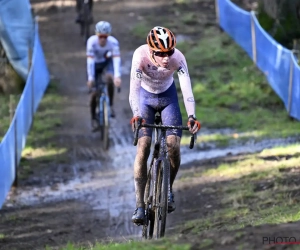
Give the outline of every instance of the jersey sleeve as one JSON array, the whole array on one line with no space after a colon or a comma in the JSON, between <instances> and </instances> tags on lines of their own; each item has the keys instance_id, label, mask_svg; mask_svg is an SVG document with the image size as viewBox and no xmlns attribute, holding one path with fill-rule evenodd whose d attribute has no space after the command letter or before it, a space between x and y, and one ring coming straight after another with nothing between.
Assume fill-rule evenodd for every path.
<instances>
[{"instance_id":1,"label":"jersey sleeve","mask_svg":"<svg viewBox=\"0 0 300 250\"><path fill-rule=\"evenodd\" d=\"M110 41L112 45L112 53L113 59L114 73L114 77L121 77L121 64L120 49L118 40L112 37Z\"/></svg>"},{"instance_id":2,"label":"jersey sleeve","mask_svg":"<svg viewBox=\"0 0 300 250\"><path fill-rule=\"evenodd\" d=\"M120 55L120 47L119 42L115 37L111 36L108 38L112 48L112 56L115 57L119 57Z\"/></svg>"},{"instance_id":3,"label":"jersey sleeve","mask_svg":"<svg viewBox=\"0 0 300 250\"><path fill-rule=\"evenodd\" d=\"M94 50L92 44L92 39L88 39L86 47L87 63L87 74L89 82L94 80L95 68L94 54Z\"/></svg>"},{"instance_id":4,"label":"jersey sleeve","mask_svg":"<svg viewBox=\"0 0 300 250\"><path fill-rule=\"evenodd\" d=\"M93 41L91 36L87 41L86 50L86 56L89 57L94 57L95 55L94 56Z\"/></svg>"},{"instance_id":5,"label":"jersey sleeve","mask_svg":"<svg viewBox=\"0 0 300 250\"><path fill-rule=\"evenodd\" d=\"M133 113L133 116L141 116L140 111L140 98L139 94L141 85L142 77L142 73L141 56L140 49L137 49L133 54L131 70L130 84L129 99L130 106Z\"/></svg>"},{"instance_id":6,"label":"jersey sleeve","mask_svg":"<svg viewBox=\"0 0 300 250\"><path fill-rule=\"evenodd\" d=\"M194 97L192 89L191 82L189 74L186 60L183 54L179 51L178 52L178 57L177 72L183 97L186 110L188 116L190 115L194 115L195 113L195 104Z\"/></svg>"}]
</instances>

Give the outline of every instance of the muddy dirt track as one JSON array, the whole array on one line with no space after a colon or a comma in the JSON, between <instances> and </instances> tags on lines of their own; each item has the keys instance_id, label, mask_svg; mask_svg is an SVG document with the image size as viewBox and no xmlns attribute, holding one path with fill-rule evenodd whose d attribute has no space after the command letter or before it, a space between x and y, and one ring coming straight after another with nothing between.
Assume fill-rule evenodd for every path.
<instances>
[{"instance_id":1,"label":"muddy dirt track","mask_svg":"<svg viewBox=\"0 0 300 250\"><path fill-rule=\"evenodd\" d=\"M22 181L18 190L10 196L0 213L1 217L0 233L4 234L5 238L0 241L0 249L7 250L18 249L43 249L46 245L58 248L64 246L68 242L89 244L99 241L139 239L141 228L134 226L131 222L131 216L135 206L133 176L133 163L136 149L132 144L132 135L129 125L131 114L128 99L129 75L132 53L139 43L130 33L131 28L141 20L144 12L151 11L155 14L158 9L167 7L170 1L114 1L96 2L94 6L94 20L109 20L113 27L113 33L120 42L123 66L122 89L121 93L115 93L115 104L116 118L112 120L110 131L111 148L106 152L100 150L98 133L91 133L88 106L88 97L85 82L86 78L85 67L85 50L82 40L79 36L79 27L74 23L75 17L73 2L69 1L64 1L64 8L45 5L48 1L39 1L34 11L39 15L40 33L43 46L51 74L54 80L59 83L59 92L64 98L64 105L62 109L63 125L57 129L57 146L67 148L68 156L68 162L59 164L51 164L35 173L26 180ZM175 226L189 219L204 217L210 210L210 206L219 206L210 194L197 195L203 187L217 184L208 184L204 182L185 185L177 185L175 191L177 206L176 212L168 217L168 233L172 233ZM270 145L283 143L279 140L264 144L230 149L191 153L187 148L182 148L182 169L193 169L199 167L203 162L194 162L200 159L210 162L210 158L224 157L228 154L234 154L258 151Z\"/></svg>"}]
</instances>

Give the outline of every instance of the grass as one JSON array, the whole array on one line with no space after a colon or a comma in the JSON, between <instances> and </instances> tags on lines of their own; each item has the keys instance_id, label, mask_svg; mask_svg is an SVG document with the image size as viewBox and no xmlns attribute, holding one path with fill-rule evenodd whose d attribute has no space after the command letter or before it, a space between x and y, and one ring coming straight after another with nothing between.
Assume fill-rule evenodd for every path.
<instances>
[{"instance_id":1,"label":"grass","mask_svg":"<svg viewBox=\"0 0 300 250\"><path fill-rule=\"evenodd\" d=\"M66 161L66 149L58 147L55 135L56 129L62 125L60 113L63 99L57 92L57 82L53 81L50 82L47 90L39 105L37 112L35 114L33 123L27 136L25 148L22 153L22 157L20 163L20 171L19 175L20 179L26 179L33 171L33 165L36 168L51 162L61 163ZM8 96L1 96L0 101L0 140L5 134L10 124L9 105L8 105L10 97ZM13 96L13 100L17 106L19 96Z\"/></svg>"},{"instance_id":2,"label":"grass","mask_svg":"<svg viewBox=\"0 0 300 250\"><path fill-rule=\"evenodd\" d=\"M195 173L187 178L183 178L181 181L187 182L204 177L209 182L210 177L214 182L220 182L220 187L217 192L213 193L215 199L219 204L215 210L213 207L211 213L203 218L190 221L184 225L183 230L188 229L195 234L201 234L205 232L212 232L220 230L233 230L242 229L248 225L255 226L267 224L279 224L300 221L300 215L299 209L300 201L298 195L300 188L298 173L300 172L300 143L294 145L263 150L260 154L248 155L227 163L219 163L214 167L202 172L201 174Z\"/></svg>"},{"instance_id":3,"label":"grass","mask_svg":"<svg viewBox=\"0 0 300 250\"><path fill-rule=\"evenodd\" d=\"M63 163L67 161L66 149L62 148L57 145L57 139L55 136L56 130L62 125L60 111L61 113L61 107L64 100L57 92L57 82L51 81L42 100L34 117L34 120L31 128L28 134L25 147L22 153L20 172L20 179L25 179L32 173L34 169L45 166L50 162L59 163Z\"/></svg>"},{"instance_id":4,"label":"grass","mask_svg":"<svg viewBox=\"0 0 300 250\"><path fill-rule=\"evenodd\" d=\"M15 95L11 95L12 99L11 100L9 95L6 95L0 94L0 142L8 130L10 123L10 100L16 105L18 101L18 97L20 96Z\"/></svg>"},{"instance_id":5,"label":"grass","mask_svg":"<svg viewBox=\"0 0 300 250\"><path fill-rule=\"evenodd\" d=\"M151 243L139 242L134 242L132 241L124 243L119 243L101 244L99 243L93 246L87 247L78 247L70 243L64 248L61 248L61 250L107 250L105 249L114 250L141 250L139 249L146 250L166 250L170 249L175 250L189 250L190 246L187 244L174 244L167 240L159 240L159 241ZM52 250L48 246L47 250Z\"/></svg>"},{"instance_id":6,"label":"grass","mask_svg":"<svg viewBox=\"0 0 300 250\"><path fill-rule=\"evenodd\" d=\"M232 163L225 163L221 164L216 168L210 169L200 174L203 176L215 177L238 178L249 175L254 179L255 178L259 179L262 178L267 177L270 175L275 176L278 172L284 168L290 168L298 165L300 161L300 145L298 144L289 146L272 149L268 149L264 150L260 153L247 157L242 160ZM287 153L293 157L288 159L284 157ZM267 158L268 156L271 160Z\"/></svg>"},{"instance_id":7,"label":"grass","mask_svg":"<svg viewBox=\"0 0 300 250\"><path fill-rule=\"evenodd\" d=\"M138 38L142 40L143 39L145 39L145 34L149 34L148 33L152 27L148 26L145 22L138 22L132 29L132 34Z\"/></svg>"},{"instance_id":8,"label":"grass","mask_svg":"<svg viewBox=\"0 0 300 250\"><path fill-rule=\"evenodd\" d=\"M286 137L299 135L300 123L289 119L286 111L282 102L269 85L265 77L253 64L247 54L224 33L220 34L216 28L210 28L205 31L202 37L196 45L192 46L187 42L176 45L185 55L187 60L193 84L193 90L196 102L196 111L197 117L201 120L203 127L214 128L232 128L235 132L231 134L207 135L201 135L201 140L206 141L220 141L226 145L232 140L247 140L251 138L259 139L264 138ZM181 108L183 113L185 113L184 105L181 101Z\"/></svg>"}]
</instances>

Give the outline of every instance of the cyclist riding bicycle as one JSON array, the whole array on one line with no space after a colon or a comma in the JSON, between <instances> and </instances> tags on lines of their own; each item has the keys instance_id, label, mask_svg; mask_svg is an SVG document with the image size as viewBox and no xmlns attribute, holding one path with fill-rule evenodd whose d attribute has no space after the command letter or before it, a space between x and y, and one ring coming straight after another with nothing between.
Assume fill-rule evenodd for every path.
<instances>
[{"instance_id":1,"label":"cyclist riding bicycle","mask_svg":"<svg viewBox=\"0 0 300 250\"><path fill-rule=\"evenodd\" d=\"M186 61L184 56L176 47L176 39L173 33L165 27L155 26L149 33L147 37L147 43L141 46L135 50L132 61L129 101L133 114L133 118L131 119L132 129L135 130L135 124L138 119L142 118L145 123L150 124L154 124L155 114L157 111L161 112L161 117L163 125L171 125L182 126L182 118L179 106L177 93L173 77L174 72L177 71L184 102L188 117L188 125L191 133L197 133L201 126L195 115L195 103ZM145 213L144 195L145 187L147 180L147 162L150 152L152 133L152 128L141 128L139 132L139 137L137 151L134 166L134 176L136 196L136 207L131 220L138 225L143 225ZM168 213L172 212L176 209L172 187L180 165L180 143L182 131L173 129L167 131L167 143L170 165L170 181L171 191L168 198ZM195 122L192 128L190 124L191 120Z\"/></svg>"},{"instance_id":2,"label":"cyclist riding bicycle","mask_svg":"<svg viewBox=\"0 0 300 250\"><path fill-rule=\"evenodd\" d=\"M114 85L119 88L121 84L121 63L119 43L117 39L110 35L112 29L110 23L105 21L101 21L96 24L95 29L96 34L90 37L87 42L87 72L88 78L87 85L92 91L90 98L90 107L92 123L93 128L97 127L98 122L97 121L96 112L97 98L99 94L96 88L92 88L99 77L101 77L104 70L106 70L105 79L108 89L108 95L110 100L111 116L112 117L116 116L113 109Z\"/></svg>"},{"instance_id":3,"label":"cyclist riding bicycle","mask_svg":"<svg viewBox=\"0 0 300 250\"><path fill-rule=\"evenodd\" d=\"M82 5L84 0L76 0L76 8L77 16L75 22L78 23L82 22L83 21L82 18ZM93 0L89 0L88 5L89 5L90 15L90 23L93 23L92 8L93 10Z\"/></svg>"}]
</instances>

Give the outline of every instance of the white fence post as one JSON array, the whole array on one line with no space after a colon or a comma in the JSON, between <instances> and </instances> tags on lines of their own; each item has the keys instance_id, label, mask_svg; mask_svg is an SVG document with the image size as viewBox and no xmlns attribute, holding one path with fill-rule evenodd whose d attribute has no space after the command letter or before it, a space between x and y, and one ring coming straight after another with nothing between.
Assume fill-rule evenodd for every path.
<instances>
[{"instance_id":1,"label":"white fence post","mask_svg":"<svg viewBox=\"0 0 300 250\"><path fill-rule=\"evenodd\" d=\"M254 18L255 12L253 11L251 11L251 30L252 46L252 51L253 61L256 66L257 63L257 54L256 37L255 25Z\"/></svg>"},{"instance_id":2,"label":"white fence post","mask_svg":"<svg viewBox=\"0 0 300 250\"><path fill-rule=\"evenodd\" d=\"M293 76L294 70L293 59L292 57L294 56L292 52L291 51L290 62L290 69L289 80L289 84L288 101L288 111L289 117L291 112L292 97L293 81Z\"/></svg>"}]
</instances>

